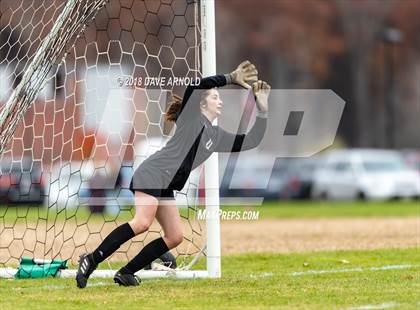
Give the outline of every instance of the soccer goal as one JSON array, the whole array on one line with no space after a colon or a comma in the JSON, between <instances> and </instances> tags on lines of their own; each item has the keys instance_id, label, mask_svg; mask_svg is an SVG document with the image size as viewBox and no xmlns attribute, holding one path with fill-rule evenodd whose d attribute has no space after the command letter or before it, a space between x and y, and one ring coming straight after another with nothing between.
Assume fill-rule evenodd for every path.
<instances>
[{"instance_id":1,"label":"soccer goal","mask_svg":"<svg viewBox=\"0 0 420 310\"><path fill-rule=\"evenodd\" d=\"M22 257L33 258L37 261L64 260L75 267L79 255L93 250L114 228L130 219L134 212L132 195L128 188L130 179L136 166L169 138L172 131L163 120L170 90L182 96L185 84L181 82L215 74L215 16L213 0L52 0L48 1L2 0L0 6L0 271L0 277L14 277ZM219 211L218 172L217 154L213 156L192 174L184 189L176 194L184 226L184 242L172 252L177 258L177 268L173 269L158 265L151 269L138 272L141 278L173 276L180 278L221 277L219 217L209 217L203 221L197 218L198 209L205 208L215 215ZM149 230L126 243L101 265L109 268L95 271L91 277L113 277L117 267L133 256L148 242L163 234L157 224ZM59 271L58 276L73 277L77 271L67 269Z\"/></svg>"}]
</instances>

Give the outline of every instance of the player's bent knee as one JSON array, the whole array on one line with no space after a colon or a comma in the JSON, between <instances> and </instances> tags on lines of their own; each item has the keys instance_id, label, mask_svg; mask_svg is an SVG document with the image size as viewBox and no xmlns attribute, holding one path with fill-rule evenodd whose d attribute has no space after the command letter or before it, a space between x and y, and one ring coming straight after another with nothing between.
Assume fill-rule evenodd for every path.
<instances>
[{"instance_id":1,"label":"player's bent knee","mask_svg":"<svg viewBox=\"0 0 420 310\"><path fill-rule=\"evenodd\" d=\"M176 233L165 237L165 242L166 242L169 249L175 248L176 247L180 244L182 243L183 239L183 234L181 233Z\"/></svg>"},{"instance_id":2,"label":"player's bent knee","mask_svg":"<svg viewBox=\"0 0 420 310\"><path fill-rule=\"evenodd\" d=\"M148 230L151 225L151 222L143 220L138 220L134 219L128 223L130 224L130 225L133 230L134 234L137 235L142 233Z\"/></svg>"},{"instance_id":3,"label":"player's bent knee","mask_svg":"<svg viewBox=\"0 0 420 310\"><path fill-rule=\"evenodd\" d=\"M175 243L174 247L175 247L181 244L183 240L183 235L184 234L180 233L176 235L174 239L174 245Z\"/></svg>"}]
</instances>

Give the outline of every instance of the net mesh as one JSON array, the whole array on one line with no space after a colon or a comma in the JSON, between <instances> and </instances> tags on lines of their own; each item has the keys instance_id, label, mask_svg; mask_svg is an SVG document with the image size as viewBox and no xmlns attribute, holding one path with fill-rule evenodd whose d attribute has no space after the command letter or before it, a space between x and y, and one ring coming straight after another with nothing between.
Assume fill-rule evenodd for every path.
<instances>
[{"instance_id":1,"label":"net mesh","mask_svg":"<svg viewBox=\"0 0 420 310\"><path fill-rule=\"evenodd\" d=\"M48 74L55 63L60 63L62 58L65 56L65 51L69 49L82 31L91 18L92 19L105 3L105 1L85 1L69 0L63 8L61 13L57 18L55 22L31 59L27 63L29 65L23 68L22 77L17 76L14 81L17 85L6 103L0 113L0 130L1 134L0 143L0 152L4 149L14 132L18 123L33 101L44 84ZM5 57L11 58L10 47ZM42 6L34 12L42 12ZM30 25L37 20L33 16ZM11 35L18 28L12 28ZM5 53L9 46L4 46ZM20 21L25 22L22 18Z\"/></svg>"},{"instance_id":2,"label":"net mesh","mask_svg":"<svg viewBox=\"0 0 420 310\"><path fill-rule=\"evenodd\" d=\"M74 264L81 253L92 251L114 228L130 219L134 214L132 193L128 189L133 172L140 162L157 149L170 137L170 129L163 118L171 90L181 96L185 85L176 82L178 77L200 77L199 50L198 4L194 1L121 0L99 1L52 1L2 0L0 6L0 109L3 116L1 141L0 180L0 266L16 265L22 256L50 259L68 259ZM200 170L190 177L185 188L176 194L183 221L184 241L174 252L181 263L186 263L192 255L200 253L204 245L202 225L196 218ZM109 264L131 258L149 241L163 234L159 226L154 223L149 231L136 237L125 244L108 260Z\"/></svg>"}]
</instances>

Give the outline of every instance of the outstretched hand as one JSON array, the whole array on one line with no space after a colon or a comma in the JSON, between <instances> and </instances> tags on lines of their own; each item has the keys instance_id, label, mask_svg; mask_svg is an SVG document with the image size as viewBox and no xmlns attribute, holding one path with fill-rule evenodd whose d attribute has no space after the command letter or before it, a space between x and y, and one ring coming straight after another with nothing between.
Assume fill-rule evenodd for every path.
<instances>
[{"instance_id":1,"label":"outstretched hand","mask_svg":"<svg viewBox=\"0 0 420 310\"><path fill-rule=\"evenodd\" d=\"M233 83L234 83L243 87L247 89L250 89L252 83L258 80L258 72L255 66L249 61L247 60L243 62L230 74Z\"/></svg>"},{"instance_id":2,"label":"outstretched hand","mask_svg":"<svg viewBox=\"0 0 420 310\"><path fill-rule=\"evenodd\" d=\"M269 84L264 81L258 80L258 81L252 84L252 88L254 95L256 99L257 107L260 112L268 112L268 99L271 88Z\"/></svg>"}]
</instances>

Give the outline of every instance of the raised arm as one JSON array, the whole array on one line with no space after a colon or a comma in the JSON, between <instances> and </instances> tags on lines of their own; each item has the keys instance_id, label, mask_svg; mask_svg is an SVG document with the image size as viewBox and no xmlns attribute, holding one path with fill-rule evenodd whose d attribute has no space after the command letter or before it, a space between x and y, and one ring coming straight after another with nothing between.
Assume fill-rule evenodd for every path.
<instances>
[{"instance_id":1,"label":"raised arm","mask_svg":"<svg viewBox=\"0 0 420 310\"><path fill-rule=\"evenodd\" d=\"M256 120L253 126L250 131L246 134L234 134L226 131L219 127L218 128L218 136L219 143L216 145L215 150L217 152L238 152L247 150L252 149L258 146L263 138L266 130L267 122L267 116L257 116Z\"/></svg>"},{"instance_id":2,"label":"raised arm","mask_svg":"<svg viewBox=\"0 0 420 310\"><path fill-rule=\"evenodd\" d=\"M235 134L227 132L218 126L218 142L215 148L215 152L238 152L254 148L259 145L265 134L267 124L268 106L268 98L271 87L266 82L258 81L252 85L254 96L255 96L258 113L254 124L250 131L246 134Z\"/></svg>"}]
</instances>

